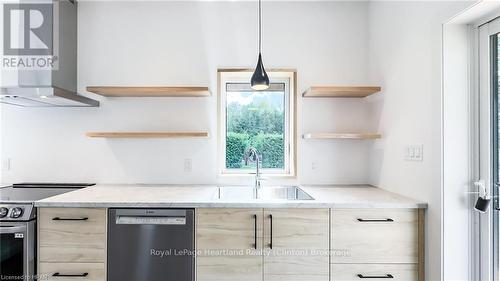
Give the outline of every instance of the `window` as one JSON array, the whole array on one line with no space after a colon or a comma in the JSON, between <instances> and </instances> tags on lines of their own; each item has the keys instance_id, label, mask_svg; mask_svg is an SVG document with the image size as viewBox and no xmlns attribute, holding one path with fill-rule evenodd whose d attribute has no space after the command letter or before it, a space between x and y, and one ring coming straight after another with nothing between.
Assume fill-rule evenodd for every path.
<instances>
[{"instance_id":1,"label":"window","mask_svg":"<svg viewBox=\"0 0 500 281\"><path fill-rule=\"evenodd\" d=\"M271 84L269 89L262 91L252 90L249 83L253 70L219 70L219 162L221 174L250 174L255 172L256 164L246 157L247 150L251 147L255 148L260 156L262 173L289 176L295 176L295 105L296 101L295 86L295 71L268 71Z\"/></svg>"}]
</instances>

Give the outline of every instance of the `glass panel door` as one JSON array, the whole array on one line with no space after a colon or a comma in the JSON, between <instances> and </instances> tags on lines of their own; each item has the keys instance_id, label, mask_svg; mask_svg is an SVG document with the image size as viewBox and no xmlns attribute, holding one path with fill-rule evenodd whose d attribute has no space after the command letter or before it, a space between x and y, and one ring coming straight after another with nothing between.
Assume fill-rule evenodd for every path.
<instances>
[{"instance_id":1,"label":"glass panel door","mask_svg":"<svg viewBox=\"0 0 500 281\"><path fill-rule=\"evenodd\" d=\"M495 280L500 281L499 269L500 269L500 242L499 238L500 230L500 203L499 199L500 179L500 93L499 89L500 49L500 19L495 20L483 25L479 29L479 47L478 51L479 59L479 74L478 78L479 96L479 126L480 130L479 143L479 167L480 179L484 180L485 187L489 194L493 196L492 203L487 213L480 215L479 220L480 233L479 238L480 244L480 251L479 255L480 263L481 280Z\"/></svg>"},{"instance_id":2,"label":"glass panel door","mask_svg":"<svg viewBox=\"0 0 500 281\"><path fill-rule=\"evenodd\" d=\"M24 276L24 229L20 232L15 231L14 227L6 226L2 226L0 234L0 280L23 280ZM14 231L10 231L11 227Z\"/></svg>"},{"instance_id":3,"label":"glass panel door","mask_svg":"<svg viewBox=\"0 0 500 281\"><path fill-rule=\"evenodd\" d=\"M492 156L493 163L492 167L493 183L493 198L494 206L493 210L494 244L493 242L494 248L493 252L494 258L494 272L495 280L500 280L498 274L500 266L499 262L500 252L499 238L500 228L500 217L498 212L500 207L498 198L500 185L500 164L499 166L500 152L500 108L499 73L499 67L500 61L499 57L500 41L500 33L490 35L490 68L492 103L492 133L493 139L492 144L493 158Z\"/></svg>"}]
</instances>

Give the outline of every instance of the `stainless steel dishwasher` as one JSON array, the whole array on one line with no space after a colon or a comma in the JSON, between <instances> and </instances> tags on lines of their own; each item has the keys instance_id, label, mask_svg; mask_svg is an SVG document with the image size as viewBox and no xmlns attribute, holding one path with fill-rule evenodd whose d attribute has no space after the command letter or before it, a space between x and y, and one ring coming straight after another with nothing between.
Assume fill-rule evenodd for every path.
<instances>
[{"instance_id":1,"label":"stainless steel dishwasher","mask_svg":"<svg viewBox=\"0 0 500 281\"><path fill-rule=\"evenodd\" d=\"M108 281L194 281L194 209L108 209Z\"/></svg>"}]
</instances>

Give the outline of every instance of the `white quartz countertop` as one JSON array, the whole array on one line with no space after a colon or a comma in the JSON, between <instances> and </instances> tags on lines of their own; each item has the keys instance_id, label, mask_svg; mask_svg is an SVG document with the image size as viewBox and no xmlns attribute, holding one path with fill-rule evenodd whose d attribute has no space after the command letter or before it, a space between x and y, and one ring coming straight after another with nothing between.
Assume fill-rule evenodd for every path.
<instances>
[{"instance_id":1,"label":"white quartz countertop","mask_svg":"<svg viewBox=\"0 0 500 281\"><path fill-rule=\"evenodd\" d=\"M211 185L97 185L51 197L35 202L36 207L72 207L133 208L426 208L428 204L387 191L381 188L365 185L300 185L302 189L316 200L286 200L280 199L268 200L258 199L222 200L216 198L217 186Z\"/></svg>"}]
</instances>

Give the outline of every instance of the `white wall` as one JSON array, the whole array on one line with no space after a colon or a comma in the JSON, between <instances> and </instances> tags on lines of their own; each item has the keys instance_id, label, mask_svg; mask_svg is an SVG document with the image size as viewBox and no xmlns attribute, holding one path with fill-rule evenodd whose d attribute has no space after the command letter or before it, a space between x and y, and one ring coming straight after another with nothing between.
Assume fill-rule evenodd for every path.
<instances>
[{"instance_id":1,"label":"white wall","mask_svg":"<svg viewBox=\"0 0 500 281\"><path fill-rule=\"evenodd\" d=\"M1 182L33 181L93 181L101 183L214 183L225 181L216 177L216 117L216 71L218 67L253 67L256 62L257 16L256 2L79 2L79 67L78 82L81 93L88 85L208 85L213 93L210 98L138 98L101 99L101 107L88 109L58 108L41 109L1 106L1 160L11 159L10 170L3 169ZM362 2L264 2L263 54L266 67L289 67L298 69L298 94L311 85L342 84L365 84L368 72L368 3ZM306 141L298 139L299 153L298 181L302 183L368 183L369 142L355 141ZM303 100L299 96L299 134L310 131L346 130L363 131L369 124L369 104L361 100ZM100 130L209 130L211 137L207 140L110 140L85 138L85 132ZM187 157L192 159L192 172L184 173L184 161ZM311 170L313 161L317 169Z\"/></svg>"},{"instance_id":2,"label":"white wall","mask_svg":"<svg viewBox=\"0 0 500 281\"><path fill-rule=\"evenodd\" d=\"M372 183L398 193L424 201L429 203L426 224L426 280L441 280L441 163L441 95L442 25L449 18L470 4L466 2L385 2L373 1L370 6L370 80L381 83L384 89L383 98L374 102L375 115L379 116L378 125L379 131L385 136L382 142L375 143L372 153L370 174ZM424 144L424 158L422 162L409 162L404 160L404 147L409 144ZM468 268L462 264L456 263L448 270L457 270L456 275L448 274L445 280L464 280L453 278L461 275ZM468 219L455 216L448 219Z\"/></svg>"}]
</instances>

